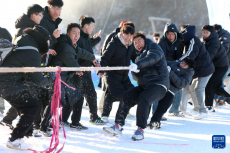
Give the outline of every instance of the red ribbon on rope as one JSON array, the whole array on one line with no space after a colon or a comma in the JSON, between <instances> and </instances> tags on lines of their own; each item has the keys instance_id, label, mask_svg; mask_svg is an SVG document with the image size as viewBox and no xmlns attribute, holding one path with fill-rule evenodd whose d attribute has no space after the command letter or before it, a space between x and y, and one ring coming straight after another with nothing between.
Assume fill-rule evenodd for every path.
<instances>
[{"instance_id":1,"label":"red ribbon on rope","mask_svg":"<svg viewBox=\"0 0 230 153\"><path fill-rule=\"evenodd\" d=\"M58 67L57 66L58 70L56 73L56 76L54 88L54 92L52 97L51 106L51 114L53 130L53 134L51 140L49 148L44 151L37 151L29 149L27 150L30 150L34 152L34 153L38 152L45 153L49 153L55 151L56 151L57 148L59 144L59 108L63 107L62 106L61 101L61 83L62 83L68 87L74 90L76 89L72 87L71 87L67 84L61 80L61 75L60 77L61 69L62 68ZM66 136L62 120L62 111L60 111L60 115L62 126L64 138L66 139ZM64 147L65 143L66 142L64 142L62 147L57 151L57 153L61 152ZM54 145L53 143L54 141Z\"/></svg>"}]
</instances>

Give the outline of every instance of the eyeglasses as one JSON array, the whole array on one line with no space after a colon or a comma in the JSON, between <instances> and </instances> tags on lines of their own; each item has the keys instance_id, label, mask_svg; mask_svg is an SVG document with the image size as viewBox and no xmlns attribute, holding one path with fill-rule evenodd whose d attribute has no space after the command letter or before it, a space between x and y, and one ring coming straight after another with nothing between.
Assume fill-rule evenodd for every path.
<instances>
[{"instance_id":1,"label":"eyeglasses","mask_svg":"<svg viewBox=\"0 0 230 153\"><path fill-rule=\"evenodd\" d=\"M55 7L51 5L50 4L50 8L56 11L61 11L63 9L60 7Z\"/></svg>"},{"instance_id":2,"label":"eyeglasses","mask_svg":"<svg viewBox=\"0 0 230 153\"><path fill-rule=\"evenodd\" d=\"M181 62L179 63L183 65L185 66L189 64L187 64L183 61Z\"/></svg>"},{"instance_id":3,"label":"eyeglasses","mask_svg":"<svg viewBox=\"0 0 230 153\"><path fill-rule=\"evenodd\" d=\"M43 17L43 15L39 14L35 14L41 17L42 19Z\"/></svg>"}]
</instances>

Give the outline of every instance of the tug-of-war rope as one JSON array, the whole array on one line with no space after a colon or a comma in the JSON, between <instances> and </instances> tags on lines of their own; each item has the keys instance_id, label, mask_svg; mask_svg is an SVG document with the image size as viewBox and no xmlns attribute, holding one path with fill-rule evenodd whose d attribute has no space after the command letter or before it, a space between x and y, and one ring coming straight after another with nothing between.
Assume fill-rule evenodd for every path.
<instances>
[{"instance_id":1,"label":"tug-of-war rope","mask_svg":"<svg viewBox=\"0 0 230 153\"><path fill-rule=\"evenodd\" d=\"M95 70L99 71L122 70L130 70L130 68L128 67L44 67L46 68L40 67L20 67L22 68L14 67L1 67L0 69L0 73L16 73L20 72L27 73L32 72L30 73L37 72L56 72L56 77L55 81L54 90L51 103L51 115L52 121L53 133L50 144L49 148L44 151L38 151L30 149L27 150L29 150L35 152L33 153L39 152L44 153L57 152L57 153L61 152L64 147L65 143L65 141L62 146L59 150L56 151L57 148L59 144L59 110L62 106L61 101L61 83L65 84L68 87L74 90L76 89L74 88L69 86L64 82L61 80L61 76L60 75L61 71L81 71L79 72L86 71L90 71ZM64 128L63 123L62 122L63 135L66 140L66 136ZM62 121L62 111L60 111L61 123Z\"/></svg>"}]
</instances>

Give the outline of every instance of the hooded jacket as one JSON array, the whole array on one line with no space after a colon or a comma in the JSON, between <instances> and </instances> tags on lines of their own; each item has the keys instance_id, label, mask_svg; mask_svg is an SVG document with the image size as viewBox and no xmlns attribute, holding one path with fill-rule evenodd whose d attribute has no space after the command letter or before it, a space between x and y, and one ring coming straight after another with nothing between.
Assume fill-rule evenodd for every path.
<instances>
[{"instance_id":1,"label":"hooded jacket","mask_svg":"<svg viewBox=\"0 0 230 153\"><path fill-rule=\"evenodd\" d=\"M171 67L171 70L169 74L170 84L170 86L169 91L173 92L175 94L183 88L187 86L192 80L192 76L194 75L194 71L193 68L184 69L180 67L180 63L178 62L171 61L167 61L167 65Z\"/></svg>"},{"instance_id":2,"label":"hooded jacket","mask_svg":"<svg viewBox=\"0 0 230 153\"><path fill-rule=\"evenodd\" d=\"M195 26L190 26L181 31L182 39L183 39L182 43L184 44L185 49L185 53L180 59L181 61L185 58L187 57L195 61L194 74L193 78L200 77L204 77L208 76L214 72L215 70L215 68L213 63L211 60L210 56L205 47L205 46L200 40L197 36L195 36L196 31Z\"/></svg>"},{"instance_id":3,"label":"hooded jacket","mask_svg":"<svg viewBox=\"0 0 230 153\"><path fill-rule=\"evenodd\" d=\"M135 49L133 44L132 44L126 48L126 47L121 41L118 36L119 35L115 35L112 39L108 44L101 58L100 64L102 67L111 66L109 67L120 66L128 66L130 65L130 61L131 59L134 61L136 57L136 54ZM119 81L124 81L128 79L129 78L128 75L129 71L127 70L120 70L118 71L105 71L105 75L111 75Z\"/></svg>"},{"instance_id":4,"label":"hooded jacket","mask_svg":"<svg viewBox=\"0 0 230 153\"><path fill-rule=\"evenodd\" d=\"M160 46L153 42L148 40L148 41L144 42L146 43L144 48L141 54L136 59L136 63L140 72L138 73L132 72L133 79L137 81L138 85L146 87L147 86L150 84L158 84L163 85L166 89L167 91L169 88L169 83L170 85L169 79L169 75L167 67L167 62L166 64L165 56Z\"/></svg>"},{"instance_id":5,"label":"hooded jacket","mask_svg":"<svg viewBox=\"0 0 230 153\"><path fill-rule=\"evenodd\" d=\"M160 39L159 43L158 43L164 52L166 59L167 60L172 61L179 60L183 53L183 44L181 42L179 32L175 24L171 23L168 23L165 25L164 34ZM168 39L167 36L167 32L169 31L174 32L176 37L174 41L174 42L171 43Z\"/></svg>"},{"instance_id":6,"label":"hooded jacket","mask_svg":"<svg viewBox=\"0 0 230 153\"><path fill-rule=\"evenodd\" d=\"M211 32L211 33L208 38L204 39L203 40L203 41L213 63L215 67L223 67L229 65L229 63L228 59L227 54L224 49L224 48L220 43L219 38L218 40L218 35L215 30L214 27Z\"/></svg>"},{"instance_id":7,"label":"hooded jacket","mask_svg":"<svg viewBox=\"0 0 230 153\"><path fill-rule=\"evenodd\" d=\"M38 88L39 87L44 87L44 88L52 86L54 78L54 76L52 77L43 77L43 75L40 71L35 73L1 73L0 76L0 94L4 97L12 96L24 91L25 90L32 93L30 94L36 96L38 95L36 95ZM32 36L28 34L23 34L16 39L16 46L20 47L27 46L31 46L38 49L33 49L17 50L13 51L10 55L5 58L3 62L2 67L41 67L41 54L39 48L43 48L42 46L38 47L38 41Z\"/></svg>"},{"instance_id":8,"label":"hooded jacket","mask_svg":"<svg viewBox=\"0 0 230 153\"><path fill-rule=\"evenodd\" d=\"M15 27L17 30L17 31L13 40L13 44L14 42L15 41L17 37L21 36L23 34L23 30L29 27L32 28L36 25L37 25L34 21L29 18L31 17L29 17L25 14L24 14L18 18L15 23Z\"/></svg>"},{"instance_id":9,"label":"hooded jacket","mask_svg":"<svg viewBox=\"0 0 230 153\"><path fill-rule=\"evenodd\" d=\"M219 39L224 48L226 53L227 53L229 61L229 65L230 63L230 33L226 30L222 29L222 30L218 32L219 36Z\"/></svg>"},{"instance_id":10,"label":"hooded jacket","mask_svg":"<svg viewBox=\"0 0 230 153\"><path fill-rule=\"evenodd\" d=\"M87 51L78 47L73 46L72 43L72 42L68 35L64 34L62 34L58 40L56 47L57 55L52 58L50 66L70 67L80 67L78 60L79 58L87 60L92 61L95 59L95 56ZM61 76L63 81L66 81L73 76L76 72L61 72Z\"/></svg>"}]
</instances>

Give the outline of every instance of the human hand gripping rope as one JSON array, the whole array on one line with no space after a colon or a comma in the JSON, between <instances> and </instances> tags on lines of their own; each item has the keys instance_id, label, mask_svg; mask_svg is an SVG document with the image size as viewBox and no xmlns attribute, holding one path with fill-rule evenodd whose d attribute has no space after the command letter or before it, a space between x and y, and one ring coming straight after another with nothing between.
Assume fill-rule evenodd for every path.
<instances>
[{"instance_id":1,"label":"human hand gripping rope","mask_svg":"<svg viewBox=\"0 0 230 153\"><path fill-rule=\"evenodd\" d=\"M56 152L58 153L62 151L64 147L65 143L65 141L63 144L61 148L57 151L55 150L58 148L59 142L59 110L62 106L61 101L61 83L74 90L76 89L72 87L71 87L67 84L61 80L61 71L84 71L101 70L105 71L118 70L130 70L135 72L138 73L137 66L132 64L128 67L62 67L64 68L58 67L48 67L44 68L38 67L40 68L30 67L22 67L24 68L13 67L9 68L3 67L0 68L0 73L4 73L27 72L56 72L56 76L54 88L54 92L52 97L51 106L51 113L52 119L53 133L50 144L50 147L44 151L38 151L30 149L27 149L34 152L35 153L39 152L44 153ZM63 123L62 123L63 135L66 140L66 136L64 128ZM60 111L60 115L61 121L62 122L62 111Z\"/></svg>"}]
</instances>

